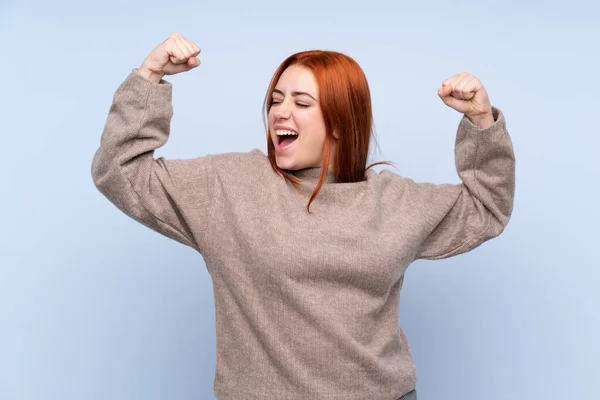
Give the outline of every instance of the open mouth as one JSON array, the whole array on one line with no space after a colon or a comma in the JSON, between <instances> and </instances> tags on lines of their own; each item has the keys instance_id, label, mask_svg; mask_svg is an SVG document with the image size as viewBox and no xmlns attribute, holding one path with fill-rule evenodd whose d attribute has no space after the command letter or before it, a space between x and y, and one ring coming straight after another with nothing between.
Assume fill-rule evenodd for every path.
<instances>
[{"instance_id":1,"label":"open mouth","mask_svg":"<svg viewBox=\"0 0 600 400\"><path fill-rule=\"evenodd\" d=\"M298 133L294 131L288 130L277 130L276 133L277 136L276 141L276 148L279 150L283 150L291 145L295 141L298 139Z\"/></svg>"},{"instance_id":2,"label":"open mouth","mask_svg":"<svg viewBox=\"0 0 600 400\"><path fill-rule=\"evenodd\" d=\"M277 136L278 144L281 147L286 147L293 142L298 139L298 135L290 136L292 135L288 136Z\"/></svg>"}]
</instances>

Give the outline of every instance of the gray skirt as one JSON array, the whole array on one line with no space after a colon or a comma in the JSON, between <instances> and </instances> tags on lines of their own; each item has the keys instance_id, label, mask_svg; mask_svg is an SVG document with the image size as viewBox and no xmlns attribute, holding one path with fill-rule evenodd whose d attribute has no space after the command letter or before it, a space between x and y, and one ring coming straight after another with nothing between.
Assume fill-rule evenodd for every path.
<instances>
[{"instance_id":1,"label":"gray skirt","mask_svg":"<svg viewBox=\"0 0 600 400\"><path fill-rule=\"evenodd\" d=\"M396 400L417 400L417 394L416 389L414 389L402 396L398 399Z\"/></svg>"}]
</instances>

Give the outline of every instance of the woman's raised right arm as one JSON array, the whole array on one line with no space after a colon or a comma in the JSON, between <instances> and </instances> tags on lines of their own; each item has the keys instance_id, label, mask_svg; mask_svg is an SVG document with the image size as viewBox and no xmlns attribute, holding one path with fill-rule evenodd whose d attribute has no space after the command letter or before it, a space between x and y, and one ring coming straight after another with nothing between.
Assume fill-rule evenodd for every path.
<instances>
[{"instance_id":1,"label":"woman's raised right arm","mask_svg":"<svg viewBox=\"0 0 600 400\"><path fill-rule=\"evenodd\" d=\"M198 48L179 34L173 34L153 51L139 68L133 70L115 92L101 139L100 145L93 158L91 170L95 185L112 203L129 216L148 227L179 242L203 252L215 184L211 156L182 160L167 160L162 157L154 159L154 151L166 143L169 136L172 113L172 84L163 80L162 76L187 71L199 65Z\"/></svg>"}]
</instances>

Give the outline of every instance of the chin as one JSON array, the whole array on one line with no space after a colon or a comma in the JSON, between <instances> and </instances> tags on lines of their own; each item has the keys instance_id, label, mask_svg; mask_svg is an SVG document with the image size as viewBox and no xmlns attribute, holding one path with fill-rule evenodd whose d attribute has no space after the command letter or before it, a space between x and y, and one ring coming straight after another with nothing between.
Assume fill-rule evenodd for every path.
<instances>
[{"instance_id":1,"label":"chin","mask_svg":"<svg viewBox=\"0 0 600 400\"><path fill-rule=\"evenodd\" d=\"M292 171L299 169L297 165L291 157L281 157L275 156L275 159L277 163L277 166L282 169L286 169Z\"/></svg>"},{"instance_id":2,"label":"chin","mask_svg":"<svg viewBox=\"0 0 600 400\"><path fill-rule=\"evenodd\" d=\"M298 169L292 161L283 161L277 160L277 165L280 169L285 170L294 170Z\"/></svg>"}]
</instances>

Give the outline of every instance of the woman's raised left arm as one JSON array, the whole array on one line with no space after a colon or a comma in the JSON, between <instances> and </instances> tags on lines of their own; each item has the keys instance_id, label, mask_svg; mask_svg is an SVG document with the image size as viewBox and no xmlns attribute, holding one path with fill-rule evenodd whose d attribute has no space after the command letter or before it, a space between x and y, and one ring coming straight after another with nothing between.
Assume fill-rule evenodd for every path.
<instances>
[{"instance_id":1,"label":"woman's raised left arm","mask_svg":"<svg viewBox=\"0 0 600 400\"><path fill-rule=\"evenodd\" d=\"M515 158L512 142L507 130L504 115L498 108L491 106L487 93L478 78L463 72L445 81L437 93L446 105L464 114L458 128L455 147L455 156L457 172L462 180L462 184L447 184L415 183L414 191L427 227L427 233L414 259L441 259L467 252L501 233L509 221L513 208L515 185Z\"/></svg>"}]
</instances>

